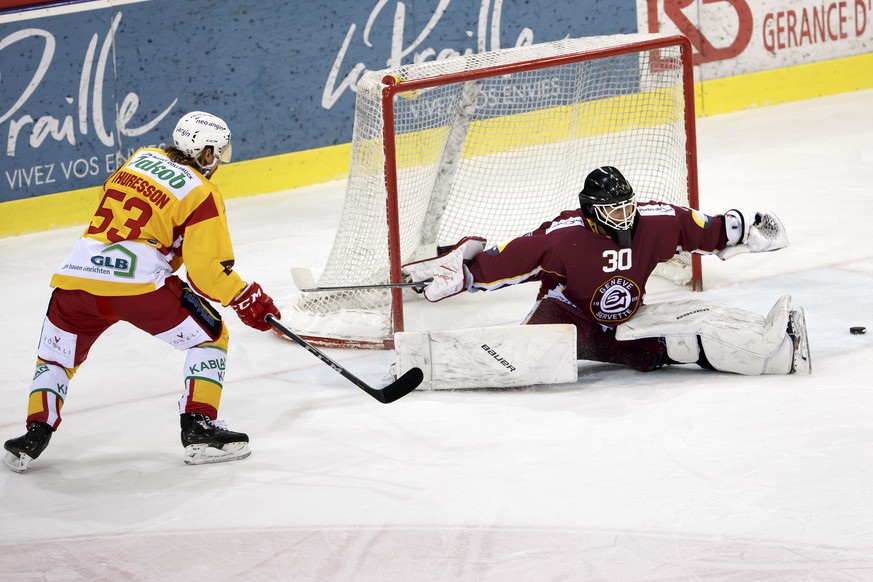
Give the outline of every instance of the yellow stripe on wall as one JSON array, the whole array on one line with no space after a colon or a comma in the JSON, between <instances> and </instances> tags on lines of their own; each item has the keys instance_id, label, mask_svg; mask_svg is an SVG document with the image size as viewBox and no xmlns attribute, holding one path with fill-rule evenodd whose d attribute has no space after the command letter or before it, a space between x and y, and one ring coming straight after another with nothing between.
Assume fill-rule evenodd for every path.
<instances>
[{"instance_id":1,"label":"yellow stripe on wall","mask_svg":"<svg viewBox=\"0 0 873 582\"><path fill-rule=\"evenodd\" d=\"M72 225L87 223L96 208L101 192L99 187L89 188L0 203L0 236L8 236Z\"/></svg>"},{"instance_id":2,"label":"yellow stripe on wall","mask_svg":"<svg viewBox=\"0 0 873 582\"><path fill-rule=\"evenodd\" d=\"M709 116L765 106L873 88L873 53L857 56L707 81L695 86L697 116ZM216 181L226 199L274 192L341 179L347 175L351 149L350 143L300 152L295 152L229 164L216 174ZM0 237L87 223L100 197L100 187L84 189L0 203Z\"/></svg>"},{"instance_id":3,"label":"yellow stripe on wall","mask_svg":"<svg viewBox=\"0 0 873 582\"><path fill-rule=\"evenodd\" d=\"M466 159L535 146L592 137L642 126L653 126L683 122L677 115L683 91L680 86L585 101L579 104L557 106L474 121L469 125L461 156ZM413 131L396 136L397 152L403 152L403 157L398 159L398 167L416 167L439 163L451 127L441 127ZM361 156L365 160L382 160L375 153ZM632 112L646 110L646 118L642 120ZM374 141L366 146L381 149L381 144ZM615 112L624 112L623 117ZM377 167L369 171L380 171Z\"/></svg>"},{"instance_id":4,"label":"yellow stripe on wall","mask_svg":"<svg viewBox=\"0 0 873 582\"><path fill-rule=\"evenodd\" d=\"M334 146L255 159L226 165L215 176L215 181L225 198L233 198L268 193L341 179L347 175L350 161L351 144L347 143Z\"/></svg>"},{"instance_id":5,"label":"yellow stripe on wall","mask_svg":"<svg viewBox=\"0 0 873 582\"><path fill-rule=\"evenodd\" d=\"M856 56L713 80L705 81L701 84L702 101L698 101L698 115L709 116L760 107L873 88L873 53Z\"/></svg>"},{"instance_id":6,"label":"yellow stripe on wall","mask_svg":"<svg viewBox=\"0 0 873 582\"><path fill-rule=\"evenodd\" d=\"M340 145L255 159L225 165L215 174L215 181L225 199L269 193L343 178L348 172L351 144ZM86 224L94 213L103 189L99 186L84 189L0 203L0 237L17 235L60 227Z\"/></svg>"}]
</instances>

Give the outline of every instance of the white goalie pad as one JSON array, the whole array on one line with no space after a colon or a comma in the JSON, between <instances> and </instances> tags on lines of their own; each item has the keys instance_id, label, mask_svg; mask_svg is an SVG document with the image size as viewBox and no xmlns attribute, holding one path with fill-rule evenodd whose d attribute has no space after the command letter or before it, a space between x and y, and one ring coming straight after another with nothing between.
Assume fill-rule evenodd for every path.
<instances>
[{"instance_id":1,"label":"white goalie pad","mask_svg":"<svg viewBox=\"0 0 873 582\"><path fill-rule=\"evenodd\" d=\"M690 284L693 274L690 253L684 252L676 255L668 261L657 264L652 274L680 286Z\"/></svg>"},{"instance_id":2,"label":"white goalie pad","mask_svg":"<svg viewBox=\"0 0 873 582\"><path fill-rule=\"evenodd\" d=\"M698 358L697 338L699 337L707 359L717 370L749 375L790 373L793 367L793 353L787 333L791 296L786 294L778 300L766 317L753 312L724 305L695 300L667 302L642 306L632 319L616 328L616 338L623 341L649 337L664 337L670 358L681 363L693 363Z\"/></svg>"},{"instance_id":3,"label":"white goalie pad","mask_svg":"<svg viewBox=\"0 0 873 582\"><path fill-rule=\"evenodd\" d=\"M421 368L425 377L419 390L469 389L476 388L503 388L575 382L578 377L576 354L576 329L570 324L496 326L445 331L415 332L399 332L394 335L397 358L394 371L398 377L413 367Z\"/></svg>"}]
</instances>

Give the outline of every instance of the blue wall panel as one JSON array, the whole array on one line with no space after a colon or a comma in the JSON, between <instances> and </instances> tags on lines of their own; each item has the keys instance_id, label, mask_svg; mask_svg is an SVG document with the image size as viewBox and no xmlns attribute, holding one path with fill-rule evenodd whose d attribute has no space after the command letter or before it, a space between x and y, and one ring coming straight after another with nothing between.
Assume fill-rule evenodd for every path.
<instances>
[{"instance_id":1,"label":"blue wall panel","mask_svg":"<svg viewBox=\"0 0 873 582\"><path fill-rule=\"evenodd\" d=\"M508 0L402 2L378 0L309 1L239 0L235 2L152 0L131 3L104 1L74 4L75 11L34 18L36 12L0 13L0 202L98 185L132 150L143 145L161 145L181 114L199 108L222 116L232 126L235 160L244 160L350 142L352 129L355 83L363 71L442 56L580 36L636 32L635 0L555 2Z\"/></svg>"}]
</instances>

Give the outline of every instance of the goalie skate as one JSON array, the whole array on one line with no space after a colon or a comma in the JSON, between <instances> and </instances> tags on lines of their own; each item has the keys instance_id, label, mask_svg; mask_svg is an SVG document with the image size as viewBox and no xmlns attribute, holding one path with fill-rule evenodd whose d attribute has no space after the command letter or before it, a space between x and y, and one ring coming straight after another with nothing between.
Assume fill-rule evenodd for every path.
<instances>
[{"instance_id":1,"label":"goalie skate","mask_svg":"<svg viewBox=\"0 0 873 582\"><path fill-rule=\"evenodd\" d=\"M801 308L790 311L787 332L794 343L794 359L792 373L804 372L808 374L812 373L812 367L804 309Z\"/></svg>"},{"instance_id":2,"label":"goalie skate","mask_svg":"<svg viewBox=\"0 0 873 582\"><path fill-rule=\"evenodd\" d=\"M251 452L246 434L227 430L226 424L222 421L215 421L201 414L184 414L180 416L182 444L186 447L183 458L186 464L196 465L223 462L243 459L249 456Z\"/></svg>"}]
</instances>

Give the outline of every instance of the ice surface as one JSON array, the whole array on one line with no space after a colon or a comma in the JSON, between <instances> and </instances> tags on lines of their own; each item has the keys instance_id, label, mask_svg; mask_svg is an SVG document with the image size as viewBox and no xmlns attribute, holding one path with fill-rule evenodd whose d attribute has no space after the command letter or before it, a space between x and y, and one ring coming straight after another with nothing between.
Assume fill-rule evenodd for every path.
<instances>
[{"instance_id":1,"label":"ice surface","mask_svg":"<svg viewBox=\"0 0 873 582\"><path fill-rule=\"evenodd\" d=\"M294 343L246 328L227 310L232 343L221 414L232 429L249 432L254 454L241 462L195 467L183 465L176 408L184 356L124 323L108 331L72 383L62 425L44 454L23 475L0 471L0 580L430 581L873 581L873 335L850 335L850 325L873 327L873 251L867 237L873 203L873 92L867 91L699 120L700 178L703 210L715 213L734 207L777 211L788 229L791 245L780 253L704 261L704 297L764 313L785 292L806 309L815 369L812 376L741 377L680 366L646 375L608 365L582 364L578 383L518 390L414 392L396 403L381 405ZM290 267L322 268L337 223L344 183L227 202L240 273L261 283L283 306L296 298ZM0 425L6 438L21 435L34 352L50 290L46 282L82 229L70 228L0 240L5 311L0 339ZM388 383L391 352L326 351L370 384ZM690 291L664 285L650 293L650 300L690 298ZM458 303L458 320L476 324L477 304ZM414 326L427 327L427 312L416 307ZM476 295L475 302L501 301L500 292Z\"/></svg>"}]
</instances>

